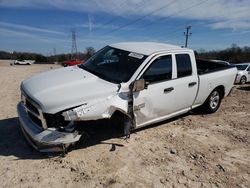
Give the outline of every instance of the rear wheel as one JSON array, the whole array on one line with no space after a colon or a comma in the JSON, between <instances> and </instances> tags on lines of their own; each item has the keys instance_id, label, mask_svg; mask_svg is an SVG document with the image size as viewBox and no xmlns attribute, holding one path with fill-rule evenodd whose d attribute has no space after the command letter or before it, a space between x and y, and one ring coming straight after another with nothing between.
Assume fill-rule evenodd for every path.
<instances>
[{"instance_id":1,"label":"rear wheel","mask_svg":"<svg viewBox=\"0 0 250 188\"><path fill-rule=\"evenodd\" d=\"M242 76L240 80L240 84L243 84L241 85L246 84L246 77L244 76Z\"/></svg>"},{"instance_id":2,"label":"rear wheel","mask_svg":"<svg viewBox=\"0 0 250 188\"><path fill-rule=\"evenodd\" d=\"M222 98L222 96L223 98L222 93L220 89L217 88L213 90L203 105L204 110L208 113L213 113L217 111L221 103Z\"/></svg>"}]
</instances>

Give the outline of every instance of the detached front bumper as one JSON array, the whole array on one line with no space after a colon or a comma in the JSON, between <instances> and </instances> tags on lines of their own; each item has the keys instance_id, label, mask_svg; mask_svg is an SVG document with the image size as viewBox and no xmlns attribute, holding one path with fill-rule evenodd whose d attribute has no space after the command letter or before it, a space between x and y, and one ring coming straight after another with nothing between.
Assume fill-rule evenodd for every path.
<instances>
[{"instance_id":1,"label":"detached front bumper","mask_svg":"<svg viewBox=\"0 0 250 188\"><path fill-rule=\"evenodd\" d=\"M68 147L76 142L80 139L81 135L77 134L73 132L61 132L53 128L44 129L40 127L31 120L28 115L23 104L23 103L20 102L17 106L17 110L19 118L20 124L21 129L28 142L37 150L41 152L58 152L65 151Z\"/></svg>"}]
</instances>

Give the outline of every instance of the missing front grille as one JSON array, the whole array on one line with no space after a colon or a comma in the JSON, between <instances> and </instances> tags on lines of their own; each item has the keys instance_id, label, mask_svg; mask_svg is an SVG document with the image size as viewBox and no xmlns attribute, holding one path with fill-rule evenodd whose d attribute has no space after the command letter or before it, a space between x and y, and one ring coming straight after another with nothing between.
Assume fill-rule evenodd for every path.
<instances>
[{"instance_id":1,"label":"missing front grille","mask_svg":"<svg viewBox=\"0 0 250 188\"><path fill-rule=\"evenodd\" d=\"M27 99L26 102L26 107L34 112L39 115L39 112L37 108L29 101L31 99Z\"/></svg>"},{"instance_id":2,"label":"missing front grille","mask_svg":"<svg viewBox=\"0 0 250 188\"><path fill-rule=\"evenodd\" d=\"M40 127L42 127L42 123L41 120L29 112L28 111L28 115L31 120Z\"/></svg>"}]
</instances>

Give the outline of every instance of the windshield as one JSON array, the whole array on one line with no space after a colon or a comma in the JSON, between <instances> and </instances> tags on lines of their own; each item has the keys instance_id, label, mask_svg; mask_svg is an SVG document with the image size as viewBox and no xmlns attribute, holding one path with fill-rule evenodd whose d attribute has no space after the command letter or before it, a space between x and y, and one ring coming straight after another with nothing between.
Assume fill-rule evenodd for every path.
<instances>
[{"instance_id":1,"label":"windshield","mask_svg":"<svg viewBox=\"0 0 250 188\"><path fill-rule=\"evenodd\" d=\"M248 65L236 65L236 68L239 70L245 70L246 69Z\"/></svg>"},{"instance_id":2,"label":"windshield","mask_svg":"<svg viewBox=\"0 0 250 188\"><path fill-rule=\"evenodd\" d=\"M106 46L89 59L83 64L79 65L79 67L90 72L103 79L112 82L117 83L126 82L130 79L133 74L146 58L147 56L140 54L126 51L118 49L108 46Z\"/></svg>"}]
</instances>

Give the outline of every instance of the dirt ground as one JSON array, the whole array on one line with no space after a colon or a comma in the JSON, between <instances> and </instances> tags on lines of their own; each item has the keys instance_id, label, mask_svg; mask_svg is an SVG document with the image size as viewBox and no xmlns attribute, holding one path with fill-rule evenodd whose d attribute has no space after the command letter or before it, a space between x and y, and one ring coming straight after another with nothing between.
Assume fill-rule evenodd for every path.
<instances>
[{"instance_id":1,"label":"dirt ground","mask_svg":"<svg viewBox=\"0 0 250 188\"><path fill-rule=\"evenodd\" d=\"M16 105L20 99L19 85L21 81L33 75L59 66L53 65L11 66L0 64L0 177L1 187L144 187L239 187L243 188L250 187L250 85L236 86L230 96L224 99L220 108L215 114L205 115L197 113L192 113L139 130L133 133L127 143L118 131L109 125L104 125L93 128L88 139L65 156L57 156L49 157L34 150L27 143L22 134L18 124Z\"/></svg>"}]
</instances>

